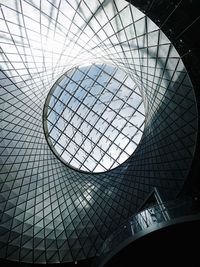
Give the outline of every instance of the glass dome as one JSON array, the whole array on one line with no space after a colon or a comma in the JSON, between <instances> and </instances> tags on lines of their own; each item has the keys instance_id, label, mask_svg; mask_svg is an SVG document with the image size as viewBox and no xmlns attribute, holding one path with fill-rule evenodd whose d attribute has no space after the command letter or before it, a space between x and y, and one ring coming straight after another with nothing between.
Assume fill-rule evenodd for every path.
<instances>
[{"instance_id":1,"label":"glass dome","mask_svg":"<svg viewBox=\"0 0 200 267\"><path fill-rule=\"evenodd\" d=\"M186 181L194 157L198 127L198 117L197 104L192 83L182 60L183 54L179 54L173 44L160 27L151 20L149 10L144 13L127 1L121 0L43 0L28 0L14 1L0 0L0 44L1 48L0 93L0 216L1 220L0 249L0 257L21 263L50 264L71 262L85 260L96 256L105 239L139 208L155 186L168 199L172 199L179 193ZM96 164L102 168L98 159L91 169L83 169L86 165L83 161L71 168L73 161L61 162L62 149L77 160L82 158L77 154L83 152L85 157L92 143L99 152L106 154L107 149L101 150L95 140L84 147L83 138L89 140L91 131L82 133L80 127L76 124L78 119L88 125L91 118L91 128L96 129L92 138L97 138L98 128L102 131L103 146L112 143L124 154L128 156L133 153L124 163L111 170L94 174ZM121 147L118 141L114 139L114 133L124 135L127 143L138 147L134 152L126 151L126 143ZM100 114L90 107L95 100L111 112L108 122L106 114ZM57 123L56 117L68 126L70 131L74 131L71 136L65 135L61 124ZM74 146L67 152L68 145L59 140L65 136ZM112 140L102 126L108 124L113 131ZM123 132L120 128L127 120L131 125L132 131L125 127ZM144 129L137 124L139 113L141 117L141 124L145 120ZM108 83L108 79L112 79L113 89L110 84L104 88L103 80ZM138 104L143 100L145 110L145 119L142 104L134 109L134 104ZM95 114L94 117L83 116L84 107L89 114ZM158 11L163 1L149 1L152 6L159 2ZM69 109L66 113L69 118L62 117L62 109ZM139 97L138 102L131 101L131 93L134 98ZM111 118L115 118L119 126L112 124ZM94 77L96 73L105 73L102 77ZM95 88L102 92L99 96L94 93ZM128 117L136 109L137 116ZM55 141L52 134L57 129L59 136L55 135ZM124 79L117 77L124 70ZM120 88L126 90L125 94L120 95ZM138 128L138 134L134 136L134 127ZM131 104L130 108L125 109L121 107ZM60 151L53 148L59 146L61 142ZM152 8L152 19L156 16ZM62 94L56 96L60 88ZM81 91L87 96L84 100ZM91 74L92 68L96 68L95 72ZM118 158L116 164L123 162ZM44 128L44 117L47 123ZM50 115L54 114L51 122ZM60 113L55 113L60 108Z\"/></svg>"},{"instance_id":2,"label":"glass dome","mask_svg":"<svg viewBox=\"0 0 200 267\"><path fill-rule=\"evenodd\" d=\"M74 68L68 71L57 80L47 97L44 110L44 127L47 140L51 148L61 161L74 168L83 171L96 173L108 171L118 166L128 159L130 155L134 152L141 139L144 127L145 117L145 111L142 96L138 87L134 81L124 72L118 68L107 64L92 64L92 65Z\"/></svg>"}]
</instances>

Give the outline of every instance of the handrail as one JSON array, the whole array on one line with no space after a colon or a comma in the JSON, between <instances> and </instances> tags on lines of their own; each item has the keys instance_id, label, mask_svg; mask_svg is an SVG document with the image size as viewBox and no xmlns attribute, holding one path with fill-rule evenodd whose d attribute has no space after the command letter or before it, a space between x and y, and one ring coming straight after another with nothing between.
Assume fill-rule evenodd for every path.
<instances>
[{"instance_id":1,"label":"handrail","mask_svg":"<svg viewBox=\"0 0 200 267\"><path fill-rule=\"evenodd\" d=\"M170 201L160 203L149 207L137 213L130 217L129 217L128 221L124 223L105 240L97 256L101 257L107 254L128 238L132 237L136 234L150 227L150 226L154 226L159 223L166 222L182 217L192 215L200 212L194 209L193 202L194 201L191 198L177 199Z\"/></svg>"}]
</instances>

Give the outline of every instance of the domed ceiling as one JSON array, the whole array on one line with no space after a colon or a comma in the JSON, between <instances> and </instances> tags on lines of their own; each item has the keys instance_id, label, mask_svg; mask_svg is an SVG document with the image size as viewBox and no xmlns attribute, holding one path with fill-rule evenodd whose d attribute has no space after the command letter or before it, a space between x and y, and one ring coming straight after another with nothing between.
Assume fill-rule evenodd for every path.
<instances>
[{"instance_id":1,"label":"domed ceiling","mask_svg":"<svg viewBox=\"0 0 200 267\"><path fill-rule=\"evenodd\" d=\"M1 120L0 129L0 173L0 252L1 258L30 263L55 263L77 261L95 256L105 238L133 213L145 199L155 186L166 199L175 197L182 187L189 171L195 150L197 131L197 109L193 86L181 58L167 36L143 13L126 1L96 0L92 1L66 0L27 0L15 1L0 0L0 45L1 49L0 72L0 116ZM45 102L51 89L59 78L73 69L83 69L87 66L101 66L105 73L105 66L110 66L114 69L124 73L124 81L129 78L132 83L129 87L130 95L137 91L145 108L138 113L144 115L135 121L134 111L126 118L126 109L129 104L134 109L135 102L126 93L122 105L114 106L112 112L119 116L113 129L119 134L123 131L121 120L132 125L124 136L133 143L134 129L140 122L143 126L141 140L134 141L137 145L127 158L112 169L107 168L102 173L91 173L92 167L88 173L70 167L60 160L50 148L45 137L43 126L44 118L43 114ZM108 95L100 102L109 101L109 85L102 91ZM89 147L86 143L84 149L90 157ZM115 75L106 73L111 79L115 79ZM71 154L67 144L63 148ZM103 102L98 109L101 113ZM84 128L82 137L87 135ZM119 89L121 85L117 85L114 89ZM87 86L82 89L87 93ZM68 87L64 90L69 93Z\"/></svg>"}]
</instances>

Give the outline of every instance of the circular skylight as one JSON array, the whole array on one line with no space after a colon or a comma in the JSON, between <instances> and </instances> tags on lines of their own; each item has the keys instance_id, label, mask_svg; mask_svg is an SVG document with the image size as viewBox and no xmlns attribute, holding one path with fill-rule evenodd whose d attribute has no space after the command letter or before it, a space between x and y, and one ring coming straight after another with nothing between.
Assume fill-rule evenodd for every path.
<instances>
[{"instance_id":1,"label":"circular skylight","mask_svg":"<svg viewBox=\"0 0 200 267\"><path fill-rule=\"evenodd\" d=\"M135 83L126 73L115 67L104 64L93 64L89 66L77 67L70 70L60 77L52 88L46 100L44 111L44 128L48 143L55 154L65 163L69 166L82 171L96 173L108 171L118 166L128 159L132 155L140 141L143 133L145 118L145 113L143 100L139 89Z\"/></svg>"}]
</instances>

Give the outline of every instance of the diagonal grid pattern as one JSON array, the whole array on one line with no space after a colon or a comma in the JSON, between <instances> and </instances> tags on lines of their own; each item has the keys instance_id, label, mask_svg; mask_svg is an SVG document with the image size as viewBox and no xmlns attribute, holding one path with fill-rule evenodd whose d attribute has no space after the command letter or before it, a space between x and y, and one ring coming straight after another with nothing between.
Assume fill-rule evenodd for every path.
<instances>
[{"instance_id":1,"label":"diagonal grid pattern","mask_svg":"<svg viewBox=\"0 0 200 267\"><path fill-rule=\"evenodd\" d=\"M56 83L51 90L46 100L44 112L44 124L47 140L52 149L59 158L69 165L83 171L90 172L100 172L112 169L124 162L135 150L142 136L145 118L143 101L139 89L129 77L124 73L116 68L106 65L93 65L89 67L81 67L69 71L62 76Z\"/></svg>"},{"instance_id":2,"label":"diagonal grid pattern","mask_svg":"<svg viewBox=\"0 0 200 267\"><path fill-rule=\"evenodd\" d=\"M113 1L103 0L88 1L52 0L26 0L14 1L0 0L0 136L0 254L2 258L23 262L36 263L48 263L69 262L94 257L106 237L133 213L134 213L155 185L168 198L174 197L181 189L190 168L195 148L197 131L197 114L196 101L191 82L181 57L161 29L143 13L127 2L118 0ZM134 153L121 165L109 172L93 174L80 172L70 168L58 160L49 148L44 135L42 113L46 98L50 90L59 78L69 71L85 64L89 66L111 66L124 72L135 84L131 87L135 93L137 89L143 100L145 111L145 125L142 138ZM129 125L134 125L132 116L126 119L123 112L126 105L132 105L130 99L123 99L126 104L110 110ZM89 75L89 68L87 73L83 73L83 78L89 78L92 84L99 81ZM96 95L91 91L87 94L101 103L102 94ZM108 78L118 80L108 69L102 68ZM107 94L115 95L107 89ZM67 94L72 97L70 89ZM77 87L76 80L72 84ZM59 99L57 103L63 103ZM80 118L79 114L73 114ZM127 132L122 133L127 136Z\"/></svg>"}]
</instances>

